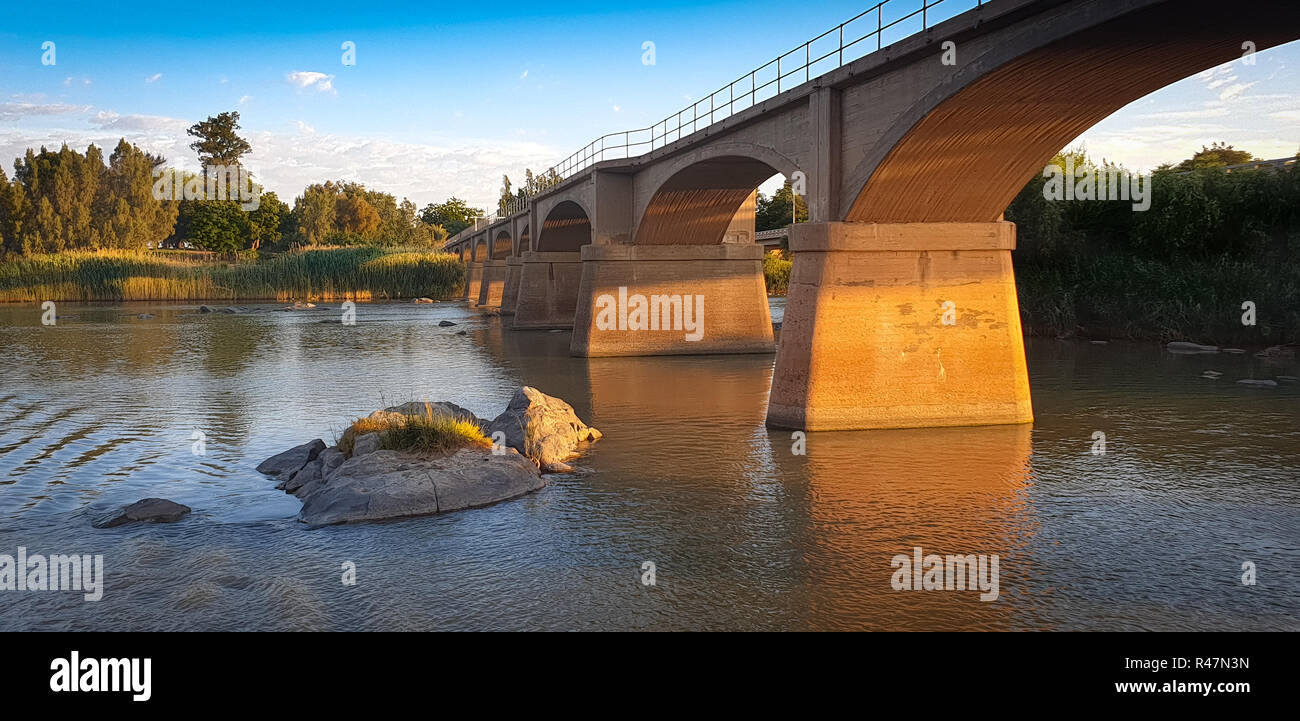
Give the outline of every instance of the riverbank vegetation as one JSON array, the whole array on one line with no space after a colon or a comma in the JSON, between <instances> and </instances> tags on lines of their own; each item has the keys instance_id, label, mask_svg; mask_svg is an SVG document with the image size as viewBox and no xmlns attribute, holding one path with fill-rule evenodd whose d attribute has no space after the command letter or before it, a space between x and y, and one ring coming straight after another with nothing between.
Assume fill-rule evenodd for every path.
<instances>
[{"instance_id":1,"label":"riverbank vegetation","mask_svg":"<svg viewBox=\"0 0 1300 721\"><path fill-rule=\"evenodd\" d=\"M248 250L281 251L317 246L370 246L439 248L450 232L439 221L460 230L483 213L454 198L418 211L414 203L351 181L327 181L308 185L290 207L272 192L262 192L241 164L252 146L237 134L239 113L225 111L189 128L202 172L183 169L180 162L149 153L121 139L106 162L101 149L92 144L82 153L63 145L58 151L29 149L15 163L12 181L0 168L0 259L78 251L191 248L230 254Z\"/></svg>"},{"instance_id":2,"label":"riverbank vegetation","mask_svg":"<svg viewBox=\"0 0 1300 721\"><path fill-rule=\"evenodd\" d=\"M787 252L780 250L773 250L765 253L763 261L763 269L768 296L783 296L787 294L792 264Z\"/></svg>"},{"instance_id":3,"label":"riverbank vegetation","mask_svg":"<svg viewBox=\"0 0 1300 721\"><path fill-rule=\"evenodd\" d=\"M186 301L381 299L424 297L441 298L454 296L463 287L464 265L456 256L423 248L380 247L314 248L271 255L243 254L235 263L212 259L190 260L185 252L164 253L120 250L75 251L53 254L22 255L0 263L0 302L171 300Z\"/></svg>"},{"instance_id":4,"label":"riverbank vegetation","mask_svg":"<svg viewBox=\"0 0 1300 721\"><path fill-rule=\"evenodd\" d=\"M1224 345L1266 345L1300 340L1300 178L1300 168L1222 171L1231 146L1215 146L1176 166L1158 168L1150 180L1153 197L1148 211L1135 212L1131 200L1045 200L1043 190L1047 177L1033 178L1006 211L1006 219L1017 224L1018 247L1013 255L1023 322L1032 333L1089 337L1182 340ZM1062 167L1070 156L1076 168L1098 167L1080 151L1059 155L1052 161ZM1255 325L1242 324L1247 301L1254 305Z\"/></svg>"}]
</instances>

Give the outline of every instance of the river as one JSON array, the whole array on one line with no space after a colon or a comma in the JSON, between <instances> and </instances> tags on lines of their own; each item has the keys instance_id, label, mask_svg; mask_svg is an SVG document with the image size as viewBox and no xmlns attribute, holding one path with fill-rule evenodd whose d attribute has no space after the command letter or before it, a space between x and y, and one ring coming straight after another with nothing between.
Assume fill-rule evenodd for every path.
<instances>
[{"instance_id":1,"label":"river","mask_svg":"<svg viewBox=\"0 0 1300 721\"><path fill-rule=\"evenodd\" d=\"M514 332L457 304L359 304L356 325L339 325L337 310L200 314L193 304L68 305L58 306L59 324L43 327L37 306L0 306L0 554L103 554L105 586L99 602L65 591L0 591L0 630L303 630L1040 629L1300 629L1300 387L1250 388L1234 380L1299 374L1294 360L1273 364L1248 355L1172 355L1156 345L1028 339L1027 350L1036 421L1026 426L810 434L800 455L789 431L767 430L763 421L774 355L587 359L568 356L568 332ZM450 400L490 419L524 383L565 399L606 435L566 474L538 493L484 508L430 517L312 529L293 520L300 503L254 469L267 456L316 437L332 442L350 419L410 399ZM977 591L894 590L891 558L923 553L999 556L998 598L982 602ZM178 524L91 528L98 512L149 496L170 498L195 510ZM356 565L356 584L341 581L348 562ZM1243 584L1243 564L1253 564L1255 585Z\"/></svg>"}]
</instances>

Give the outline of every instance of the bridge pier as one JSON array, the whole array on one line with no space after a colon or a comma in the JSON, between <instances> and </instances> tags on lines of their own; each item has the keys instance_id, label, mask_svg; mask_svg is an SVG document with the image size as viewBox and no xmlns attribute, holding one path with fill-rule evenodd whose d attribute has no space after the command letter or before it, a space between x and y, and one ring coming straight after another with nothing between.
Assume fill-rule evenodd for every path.
<instances>
[{"instance_id":1,"label":"bridge pier","mask_svg":"<svg viewBox=\"0 0 1300 721\"><path fill-rule=\"evenodd\" d=\"M490 259L483 261L480 291L477 301L478 307L485 307L489 308L501 306L507 269L505 260L494 260Z\"/></svg>"},{"instance_id":2,"label":"bridge pier","mask_svg":"<svg viewBox=\"0 0 1300 721\"><path fill-rule=\"evenodd\" d=\"M506 261L506 276L501 299L501 315L514 315L518 299L522 267L522 259L516 256L510 256Z\"/></svg>"},{"instance_id":3,"label":"bridge pier","mask_svg":"<svg viewBox=\"0 0 1300 721\"><path fill-rule=\"evenodd\" d=\"M582 274L570 350L573 355L590 357L773 352L775 344L762 267L763 249L758 245L725 243L714 245L589 245L581 248Z\"/></svg>"},{"instance_id":4,"label":"bridge pier","mask_svg":"<svg viewBox=\"0 0 1300 721\"><path fill-rule=\"evenodd\" d=\"M469 261L466 265L466 273L465 290L462 299L467 301L472 308L477 304L481 292L482 270L483 272L482 263L478 261Z\"/></svg>"},{"instance_id":5,"label":"bridge pier","mask_svg":"<svg viewBox=\"0 0 1300 721\"><path fill-rule=\"evenodd\" d=\"M512 327L516 329L568 329L573 327L582 264L579 252L548 252L526 251L522 257L518 295Z\"/></svg>"},{"instance_id":6,"label":"bridge pier","mask_svg":"<svg viewBox=\"0 0 1300 721\"><path fill-rule=\"evenodd\" d=\"M794 262L767 414L768 426L804 430L830 430L1008 424L1032 422L1032 411L1011 253L1016 243L1013 223L833 223L795 224L790 239Z\"/></svg>"}]
</instances>

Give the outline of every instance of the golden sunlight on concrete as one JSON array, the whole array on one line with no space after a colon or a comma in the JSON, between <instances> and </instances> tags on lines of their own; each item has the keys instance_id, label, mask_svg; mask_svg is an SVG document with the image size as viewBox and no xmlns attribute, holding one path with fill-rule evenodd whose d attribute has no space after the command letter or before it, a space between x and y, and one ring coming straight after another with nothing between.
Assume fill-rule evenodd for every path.
<instances>
[{"instance_id":1,"label":"golden sunlight on concrete","mask_svg":"<svg viewBox=\"0 0 1300 721\"><path fill-rule=\"evenodd\" d=\"M571 353L580 356L656 355L773 352L773 332L762 267L763 247L750 243L684 246L585 246L581 252L583 269ZM644 318L634 317L638 295L646 304Z\"/></svg>"},{"instance_id":2,"label":"golden sunlight on concrete","mask_svg":"<svg viewBox=\"0 0 1300 721\"><path fill-rule=\"evenodd\" d=\"M1031 423L1032 414L1020 319L1010 253L1014 245L1014 224L1001 222L902 224L819 223L795 225L791 245L795 258L768 414L769 426L806 430L822 430Z\"/></svg>"}]
</instances>

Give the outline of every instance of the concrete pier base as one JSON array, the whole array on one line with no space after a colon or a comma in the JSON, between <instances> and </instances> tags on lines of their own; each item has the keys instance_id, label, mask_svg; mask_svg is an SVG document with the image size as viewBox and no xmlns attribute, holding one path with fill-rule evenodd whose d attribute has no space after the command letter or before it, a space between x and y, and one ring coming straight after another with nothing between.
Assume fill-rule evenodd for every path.
<instances>
[{"instance_id":1,"label":"concrete pier base","mask_svg":"<svg viewBox=\"0 0 1300 721\"><path fill-rule=\"evenodd\" d=\"M518 296L512 328L517 329L568 329L573 327L575 309L577 302L582 263L579 252L541 252L529 251L523 253Z\"/></svg>"},{"instance_id":2,"label":"concrete pier base","mask_svg":"<svg viewBox=\"0 0 1300 721\"><path fill-rule=\"evenodd\" d=\"M465 291L462 298L467 301L471 307L476 306L481 292L482 270L482 263L477 261L471 261L466 264L466 272Z\"/></svg>"},{"instance_id":3,"label":"concrete pier base","mask_svg":"<svg viewBox=\"0 0 1300 721\"><path fill-rule=\"evenodd\" d=\"M585 246L582 250L582 282L579 290L571 353L578 356L634 356L773 352L775 344L762 267L763 247L750 243L710 245L625 245Z\"/></svg>"},{"instance_id":4,"label":"concrete pier base","mask_svg":"<svg viewBox=\"0 0 1300 721\"><path fill-rule=\"evenodd\" d=\"M501 315L513 315L517 304L522 268L522 259L516 256L512 256L506 259L506 276L501 298L500 309Z\"/></svg>"},{"instance_id":5,"label":"concrete pier base","mask_svg":"<svg viewBox=\"0 0 1300 721\"><path fill-rule=\"evenodd\" d=\"M480 291L477 301L477 307L494 308L501 306L507 270L506 261L502 260L485 260L482 265L482 275L480 285Z\"/></svg>"},{"instance_id":6,"label":"concrete pier base","mask_svg":"<svg viewBox=\"0 0 1300 721\"><path fill-rule=\"evenodd\" d=\"M1031 423L1032 411L1011 253L1016 241L1014 223L988 223L814 223L794 225L790 244L794 261L767 415L768 426L804 430L866 429Z\"/></svg>"}]
</instances>

